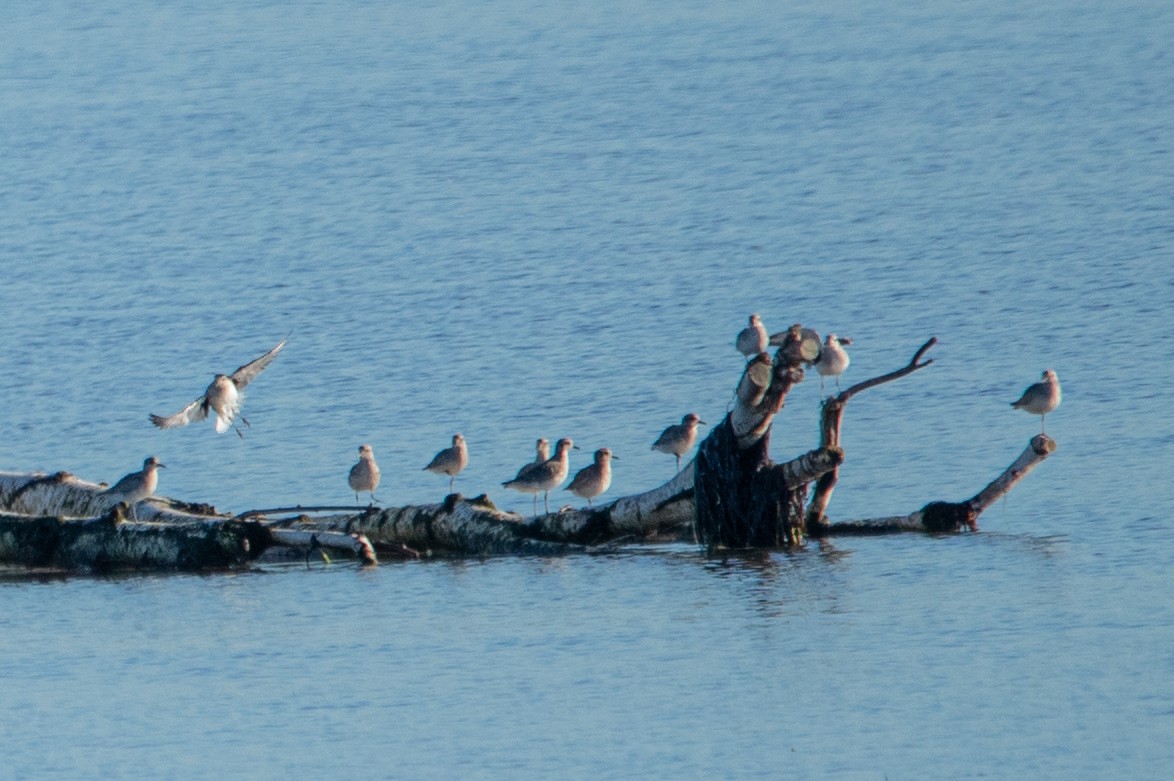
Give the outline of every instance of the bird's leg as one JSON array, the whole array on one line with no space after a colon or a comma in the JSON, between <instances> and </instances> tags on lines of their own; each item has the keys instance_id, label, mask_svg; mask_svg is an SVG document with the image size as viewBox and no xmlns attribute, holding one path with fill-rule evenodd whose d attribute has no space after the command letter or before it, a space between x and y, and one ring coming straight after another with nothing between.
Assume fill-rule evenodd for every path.
<instances>
[{"instance_id":1,"label":"bird's leg","mask_svg":"<svg viewBox=\"0 0 1174 781\"><path fill-rule=\"evenodd\" d=\"M549 491L544 491L544 505L545 513L550 514L548 501Z\"/></svg>"}]
</instances>

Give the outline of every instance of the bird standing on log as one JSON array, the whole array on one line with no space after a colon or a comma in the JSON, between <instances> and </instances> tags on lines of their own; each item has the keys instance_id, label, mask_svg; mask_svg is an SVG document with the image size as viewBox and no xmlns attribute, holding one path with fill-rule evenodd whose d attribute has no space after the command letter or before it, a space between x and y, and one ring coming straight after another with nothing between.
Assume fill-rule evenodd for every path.
<instances>
[{"instance_id":1,"label":"bird standing on log","mask_svg":"<svg viewBox=\"0 0 1174 781\"><path fill-rule=\"evenodd\" d=\"M468 451L464 437L459 433L455 433L452 438L452 445L436 454L428 465L424 469L435 473L448 475L450 479L449 491L452 492L453 485L455 478L468 464Z\"/></svg>"},{"instance_id":2,"label":"bird standing on log","mask_svg":"<svg viewBox=\"0 0 1174 781\"><path fill-rule=\"evenodd\" d=\"M359 492L364 491L370 492L371 502L375 503L374 491L377 487L381 478L381 473L374 456L372 447L368 444L359 445L359 461L350 470L348 477L348 484L355 494L357 504L359 500Z\"/></svg>"},{"instance_id":3,"label":"bird standing on log","mask_svg":"<svg viewBox=\"0 0 1174 781\"><path fill-rule=\"evenodd\" d=\"M514 479L503 483L503 486L525 493L531 493L533 497L533 510L535 517L537 514L537 507L536 503L537 493L543 492L541 488L536 487L524 479L528 476L530 472L539 467L549 458L549 442L544 438L539 438L536 442L536 455L535 460L524 465L519 469Z\"/></svg>"},{"instance_id":4,"label":"bird standing on log","mask_svg":"<svg viewBox=\"0 0 1174 781\"><path fill-rule=\"evenodd\" d=\"M514 479L503 483L504 487L530 493L544 492L544 509L549 513L549 491L558 487L566 480L569 472L569 450L575 447L571 439L563 438L557 442L555 455L542 463L525 466Z\"/></svg>"},{"instance_id":5,"label":"bird standing on log","mask_svg":"<svg viewBox=\"0 0 1174 781\"><path fill-rule=\"evenodd\" d=\"M1041 381L1031 385L1024 392L1020 399L1010 404L1014 409L1022 409L1030 413L1041 416L1041 433L1046 434L1045 422L1047 414L1055 410L1061 402L1061 388L1056 372L1050 368L1043 372Z\"/></svg>"},{"instance_id":6,"label":"bird standing on log","mask_svg":"<svg viewBox=\"0 0 1174 781\"><path fill-rule=\"evenodd\" d=\"M706 423L694 413L689 413L683 417L681 423L667 427L653 444L651 449L674 455L676 459L676 468L679 473L681 457L694 445L697 433L697 425Z\"/></svg>"},{"instance_id":7,"label":"bird standing on log","mask_svg":"<svg viewBox=\"0 0 1174 781\"><path fill-rule=\"evenodd\" d=\"M201 396L190 403L179 412L169 416L149 415L151 422L161 429L177 428L205 419L211 411L215 413L215 429L217 433L225 433L231 426L242 439L244 433L233 423L237 415L247 427L251 425L240 413L244 398L243 391L273 360L286 343L287 339L282 339L276 346L260 357L240 367L230 375L217 374L212 382Z\"/></svg>"},{"instance_id":8,"label":"bird standing on log","mask_svg":"<svg viewBox=\"0 0 1174 781\"><path fill-rule=\"evenodd\" d=\"M129 505L132 518L137 521L135 505L139 502L152 496L158 485L158 468L166 467L153 455L144 460L142 470L128 474L102 493L112 498L117 502L124 502Z\"/></svg>"},{"instance_id":9,"label":"bird standing on log","mask_svg":"<svg viewBox=\"0 0 1174 781\"><path fill-rule=\"evenodd\" d=\"M824 389L824 378L830 376L835 378L837 390L839 390L839 378L849 365L850 359L847 352L843 349L843 345L851 345L851 339L845 338L840 338L835 334L828 334L824 344L814 365L820 376L821 388L821 397Z\"/></svg>"},{"instance_id":10,"label":"bird standing on log","mask_svg":"<svg viewBox=\"0 0 1174 781\"><path fill-rule=\"evenodd\" d=\"M765 327L759 315L755 313L750 315L748 326L740 331L735 341L736 349L748 358L752 358L767 350L769 338Z\"/></svg>"},{"instance_id":11,"label":"bird standing on log","mask_svg":"<svg viewBox=\"0 0 1174 781\"><path fill-rule=\"evenodd\" d=\"M600 448L594 452L594 463L582 469L577 473L567 489L588 501L588 506L592 505L592 499L608 490L612 480L612 473L610 463L613 457L609 448Z\"/></svg>"}]
</instances>

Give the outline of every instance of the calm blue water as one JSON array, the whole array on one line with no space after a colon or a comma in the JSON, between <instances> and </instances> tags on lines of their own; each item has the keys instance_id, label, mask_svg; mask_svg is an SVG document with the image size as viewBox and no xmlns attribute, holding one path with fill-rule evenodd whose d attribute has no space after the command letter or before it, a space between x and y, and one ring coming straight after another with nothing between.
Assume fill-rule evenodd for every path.
<instances>
[{"instance_id":1,"label":"calm blue water","mask_svg":"<svg viewBox=\"0 0 1174 781\"><path fill-rule=\"evenodd\" d=\"M641 548L607 557L296 568L232 575L30 581L9 573L0 589L0 712L5 778L226 778L1168 778L1174 769L1174 597L1170 309L1174 300L1173 5L1161 2L680 3L50 2L9 7L0 28L0 393L6 411L0 470L68 470L91 480L115 480L154 452L167 464L160 492L237 511L296 502L353 502L344 478L360 442L371 442L385 472L379 495L393 505L439 500L447 484L420 468L460 430L473 456L457 487L524 511L530 500L497 487L531 456L533 438L571 436L587 453L606 444L619 456L612 495L636 493L671 477L673 462L648 444L687 411L720 421L741 366L731 340L753 310L775 331L795 322L854 338L851 380L899 367L929 335L939 336L932 368L852 400L843 431L849 456L830 511L840 520L908 512L931 500L968 498L1022 451L1039 422L1006 406L1048 366L1060 373L1065 403L1047 422L1060 450L982 520L981 535L850 540L755 561L706 562L689 547ZM209 425L162 433L148 424L292 331L288 348L250 390L247 437L215 436ZM771 441L780 460L815 444L818 386L810 381L792 394Z\"/></svg>"}]
</instances>

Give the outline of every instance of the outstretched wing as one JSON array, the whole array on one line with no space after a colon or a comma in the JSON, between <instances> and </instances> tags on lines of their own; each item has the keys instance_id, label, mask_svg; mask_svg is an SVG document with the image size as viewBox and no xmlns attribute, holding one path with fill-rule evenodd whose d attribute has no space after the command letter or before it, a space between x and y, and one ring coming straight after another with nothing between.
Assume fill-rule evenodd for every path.
<instances>
[{"instance_id":1,"label":"outstretched wing","mask_svg":"<svg viewBox=\"0 0 1174 781\"><path fill-rule=\"evenodd\" d=\"M204 394L184 407L181 411L170 416L161 416L152 414L148 417L154 425L162 429L167 429L181 427L190 423L204 420L208 413L208 406L206 402L206 396Z\"/></svg>"},{"instance_id":2,"label":"outstretched wing","mask_svg":"<svg viewBox=\"0 0 1174 781\"><path fill-rule=\"evenodd\" d=\"M288 337L281 340L276 346L260 357L238 368L229 377L238 389L243 389L263 371L273 360L287 342Z\"/></svg>"}]
</instances>

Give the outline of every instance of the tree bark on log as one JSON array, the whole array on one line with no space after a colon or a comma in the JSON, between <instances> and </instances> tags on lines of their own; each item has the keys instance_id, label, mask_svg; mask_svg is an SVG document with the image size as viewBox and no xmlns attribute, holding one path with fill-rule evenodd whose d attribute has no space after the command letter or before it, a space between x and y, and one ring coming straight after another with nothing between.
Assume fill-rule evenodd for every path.
<instances>
[{"instance_id":1,"label":"tree bark on log","mask_svg":"<svg viewBox=\"0 0 1174 781\"><path fill-rule=\"evenodd\" d=\"M844 406L852 396L868 388L902 377L933 362L920 359L937 341L932 337L904 368L856 385L825 402L821 416L821 447L783 465L773 465L768 456L769 436L774 417L783 408L787 392L804 377L804 364L815 360L809 349L812 333L795 324L785 335L773 359L764 352L749 361L738 384L734 408L703 442L698 451L696 481L696 524L700 539L711 552L716 548L781 547L799 544L810 523L819 535L826 533L826 509L845 455L839 445ZM810 482L817 481L811 507L804 511Z\"/></svg>"}]
</instances>

